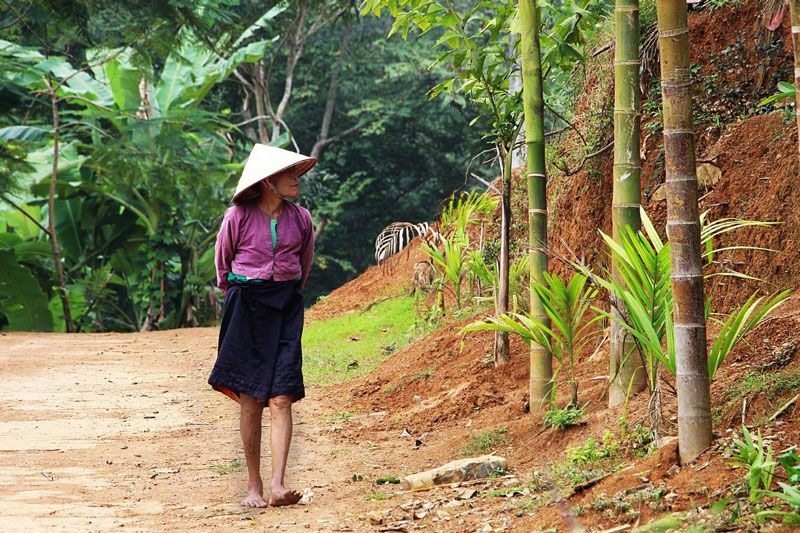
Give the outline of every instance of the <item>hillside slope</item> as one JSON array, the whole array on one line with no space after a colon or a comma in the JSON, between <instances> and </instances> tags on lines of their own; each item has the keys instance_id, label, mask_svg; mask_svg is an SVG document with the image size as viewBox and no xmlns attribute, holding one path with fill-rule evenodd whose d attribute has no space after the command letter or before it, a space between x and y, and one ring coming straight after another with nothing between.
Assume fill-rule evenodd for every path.
<instances>
[{"instance_id":1,"label":"hillside slope","mask_svg":"<svg viewBox=\"0 0 800 533\"><path fill-rule=\"evenodd\" d=\"M756 107L756 102L775 91L776 82L791 78L791 35L787 21L774 35L760 24L761 3L751 0L740 5L690 14L692 61L697 64L695 91L698 159L719 168L721 177L705 184L700 207L713 219L728 217L780 222L773 228L744 230L722 240L719 245L745 244L775 250L732 252L716 258L717 271L733 269L761 279L761 283L719 276L707 285L716 312L729 312L755 290L768 291L796 287L800 276L796 259L800 252L797 186L797 133L793 115ZM417 453L435 465L460 456L462 446L480 431L503 434L494 449L509 458L514 475L528 481L564 465L569 451L592 440L600 444L607 432L617 436L623 408L606 409L605 348L579 361L581 403L589 401L585 424L562 431L542 428L540 421L526 414L528 367L526 345L513 339L511 364L495 369L490 363L491 335L475 335L462 340L457 331L472 318L449 323L395 355L374 372L342 387L340 408L359 412L388 411L386 417L360 419L346 425L341 434L352 441L396 442L402 430L425 438ZM800 442L799 405L791 405L770 423L764 424L795 393L800 383L800 364L795 353L800 343L799 302L793 297L773 319L759 329L732 354L712 384L716 439L714 448L693 465L677 468L674 444L642 460L634 446L620 442L618 472L563 500L558 488L512 500L484 497L468 505L496 517L515 516L512 529L567 527L575 521L596 530L626 523L644 523L664 513L706 508L723 497L739 495L743 471L731 468L723 454L741 423L757 424L778 451ZM589 160L582 169L568 176L551 168L549 194L552 210L550 241L554 271L567 270L558 258L582 258L597 268L605 262L597 228L610 233L610 210L612 155L610 150ZM573 124L597 135L595 149L611 141L610 121L613 93L612 58L608 53L593 60ZM663 182L663 150L659 122L659 97L656 85L645 102L642 190L647 211L659 229L665 225L665 203L658 189ZM569 168L594 148L586 147L573 131L562 141L561 155ZM664 389L662 437L675 433L675 397ZM639 396L629 405L628 424L649 423L647 399ZM522 221L527 209L523 194L514 197L515 218ZM644 490L657 492L658 506L640 498L633 512L627 512ZM693 520L724 520L701 512ZM524 239L519 222L514 240ZM518 180L514 190L524 190Z\"/></svg>"}]
</instances>

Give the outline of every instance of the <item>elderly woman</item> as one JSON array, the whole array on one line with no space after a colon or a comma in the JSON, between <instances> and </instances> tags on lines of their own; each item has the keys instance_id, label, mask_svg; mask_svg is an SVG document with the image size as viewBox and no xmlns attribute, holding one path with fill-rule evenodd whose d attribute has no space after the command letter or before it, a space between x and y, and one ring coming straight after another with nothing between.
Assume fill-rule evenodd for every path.
<instances>
[{"instance_id":1,"label":"elderly woman","mask_svg":"<svg viewBox=\"0 0 800 533\"><path fill-rule=\"evenodd\" d=\"M299 195L299 178L315 165L316 160L296 153L256 143L246 164L233 198L233 205L225 212L216 243L217 282L226 299L220 333L217 359L208 381L211 386L240 403L240 427L248 473L248 491L242 505L252 507L293 505L299 501L301 494L284 486L284 477L292 433L292 404L305 396L302 372L301 338L303 327L303 298L301 292L306 283L312 262L314 242L311 216L307 209L285 200ZM271 419L270 435L272 474L269 501L265 500L260 472L262 416L265 405L269 407Z\"/></svg>"}]
</instances>

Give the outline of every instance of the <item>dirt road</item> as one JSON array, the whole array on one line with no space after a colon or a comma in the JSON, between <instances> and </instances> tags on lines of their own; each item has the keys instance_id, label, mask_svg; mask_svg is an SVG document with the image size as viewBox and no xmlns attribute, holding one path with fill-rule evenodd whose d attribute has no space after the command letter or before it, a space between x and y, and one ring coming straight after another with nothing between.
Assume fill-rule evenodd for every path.
<instances>
[{"instance_id":1,"label":"dirt road","mask_svg":"<svg viewBox=\"0 0 800 533\"><path fill-rule=\"evenodd\" d=\"M368 526L358 517L383 503L363 500L365 488L350 482L353 473L378 466L392 452L373 443L339 443L336 428L329 420L331 408L323 408L323 399L313 390L295 409L296 430L287 474L289 486L313 491L312 504L283 509L247 510L238 505L244 492L245 475L241 466L242 451L238 433L238 405L206 386L206 379L215 355L217 329L194 329L141 334L60 335L56 334L0 334L0 499L0 523L3 531L59 530L82 531L123 527L127 530L250 529L278 528L291 531L361 530ZM269 464L268 450L264 452L265 464Z\"/></svg>"}]
</instances>

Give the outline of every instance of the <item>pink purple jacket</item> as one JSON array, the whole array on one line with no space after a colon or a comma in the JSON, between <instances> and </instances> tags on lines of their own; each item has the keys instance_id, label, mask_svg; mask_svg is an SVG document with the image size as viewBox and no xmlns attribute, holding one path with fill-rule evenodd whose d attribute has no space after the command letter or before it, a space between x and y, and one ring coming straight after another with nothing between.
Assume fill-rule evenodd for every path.
<instances>
[{"instance_id":1,"label":"pink purple jacket","mask_svg":"<svg viewBox=\"0 0 800 533\"><path fill-rule=\"evenodd\" d=\"M301 279L300 288L305 286L312 264L314 244L314 235L311 215L308 210L285 200L283 212L277 222L277 244L273 253L270 223L270 217L259 208L256 201L233 205L225 212L215 246L215 262L217 274L217 284L224 294L228 287L227 277L229 272L252 278L286 281Z\"/></svg>"}]
</instances>

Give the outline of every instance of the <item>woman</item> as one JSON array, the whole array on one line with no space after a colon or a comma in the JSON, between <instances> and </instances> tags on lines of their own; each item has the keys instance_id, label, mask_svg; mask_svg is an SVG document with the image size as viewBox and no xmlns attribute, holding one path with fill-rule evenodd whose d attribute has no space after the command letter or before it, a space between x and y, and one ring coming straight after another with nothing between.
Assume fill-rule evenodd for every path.
<instances>
[{"instance_id":1,"label":"woman","mask_svg":"<svg viewBox=\"0 0 800 533\"><path fill-rule=\"evenodd\" d=\"M283 482L292 432L291 405L305 396L302 372L301 338L303 326L303 300L301 292L308 278L314 247L311 215L307 210L285 200L299 195L299 178L315 165L316 159L273 147L256 143L247 161L233 198L233 204L225 213L216 243L217 282L225 297L225 308L220 331L218 355L208 383L241 404L240 427L248 473L248 492L241 505L252 507L281 506L296 504L301 496L297 491L287 490ZM270 499L265 501L260 471L261 424L265 404L269 407L271 419L271 452L272 474Z\"/></svg>"}]
</instances>

